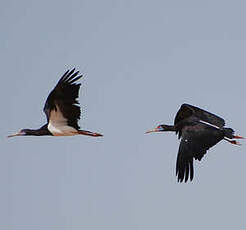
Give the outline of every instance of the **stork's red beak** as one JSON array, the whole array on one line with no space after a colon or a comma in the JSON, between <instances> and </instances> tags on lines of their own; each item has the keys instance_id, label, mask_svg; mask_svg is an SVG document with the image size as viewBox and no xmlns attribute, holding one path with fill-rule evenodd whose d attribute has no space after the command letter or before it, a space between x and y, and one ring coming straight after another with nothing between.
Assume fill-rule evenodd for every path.
<instances>
[{"instance_id":1,"label":"stork's red beak","mask_svg":"<svg viewBox=\"0 0 246 230\"><path fill-rule=\"evenodd\" d=\"M18 132L14 134L8 135L7 137L21 136L23 136L25 133L21 131Z\"/></svg>"},{"instance_id":2,"label":"stork's red beak","mask_svg":"<svg viewBox=\"0 0 246 230\"><path fill-rule=\"evenodd\" d=\"M164 127L162 126L164 125L161 125L157 126L157 127L146 132L144 133L158 132L165 131Z\"/></svg>"},{"instance_id":3,"label":"stork's red beak","mask_svg":"<svg viewBox=\"0 0 246 230\"><path fill-rule=\"evenodd\" d=\"M148 133L157 132L161 130L157 127L157 128L152 129L145 132L147 134Z\"/></svg>"}]
</instances>

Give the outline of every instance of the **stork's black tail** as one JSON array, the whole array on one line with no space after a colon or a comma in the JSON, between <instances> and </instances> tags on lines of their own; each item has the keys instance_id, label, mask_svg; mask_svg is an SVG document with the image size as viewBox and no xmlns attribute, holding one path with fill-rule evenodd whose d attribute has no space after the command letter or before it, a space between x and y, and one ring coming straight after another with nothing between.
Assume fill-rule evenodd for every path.
<instances>
[{"instance_id":1,"label":"stork's black tail","mask_svg":"<svg viewBox=\"0 0 246 230\"><path fill-rule=\"evenodd\" d=\"M234 130L230 128L222 128L224 129L225 137L230 138L228 139L233 139L234 137Z\"/></svg>"}]
</instances>

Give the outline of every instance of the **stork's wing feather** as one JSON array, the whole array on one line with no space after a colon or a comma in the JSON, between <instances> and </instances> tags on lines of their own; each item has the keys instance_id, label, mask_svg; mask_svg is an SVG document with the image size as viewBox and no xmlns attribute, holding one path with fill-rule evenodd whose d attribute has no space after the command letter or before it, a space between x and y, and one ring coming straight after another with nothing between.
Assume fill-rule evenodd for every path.
<instances>
[{"instance_id":1,"label":"stork's wing feather","mask_svg":"<svg viewBox=\"0 0 246 230\"><path fill-rule=\"evenodd\" d=\"M182 136L179 148L176 165L176 173L178 177L178 181L181 182L185 179L186 183L190 175L190 180L192 180L194 175L193 170L194 172L193 165L193 158L199 160L205 155L207 150L211 147L218 143L219 141L223 139L224 135L223 131L214 127L198 122L196 125L183 128L182 132Z\"/></svg>"},{"instance_id":2,"label":"stork's wing feather","mask_svg":"<svg viewBox=\"0 0 246 230\"><path fill-rule=\"evenodd\" d=\"M174 123L175 125L181 121L193 115L206 122L212 124L221 128L225 125L225 123L224 119L216 115L204 110L194 106L187 104L182 104L181 107L177 113L175 119Z\"/></svg>"},{"instance_id":3,"label":"stork's wing feather","mask_svg":"<svg viewBox=\"0 0 246 230\"><path fill-rule=\"evenodd\" d=\"M80 71L74 72L75 68L70 71L68 70L61 78L55 87L51 92L48 97L45 104L44 109L46 115L48 123L50 119L50 114L52 110L59 111L61 112L61 116L58 117L64 121L62 122L66 121L68 125L74 127L75 129L79 129L78 120L80 119L80 115L81 113L78 100L77 100L80 87L81 84L74 83L82 77L82 75L78 76L79 72Z\"/></svg>"}]
</instances>

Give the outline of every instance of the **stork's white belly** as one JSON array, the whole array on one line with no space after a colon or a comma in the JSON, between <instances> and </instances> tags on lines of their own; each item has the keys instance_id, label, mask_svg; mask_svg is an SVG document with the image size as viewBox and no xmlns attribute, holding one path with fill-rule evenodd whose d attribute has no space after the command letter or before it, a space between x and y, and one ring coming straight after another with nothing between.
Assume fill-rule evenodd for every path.
<instances>
[{"instance_id":1,"label":"stork's white belly","mask_svg":"<svg viewBox=\"0 0 246 230\"><path fill-rule=\"evenodd\" d=\"M77 134L78 133L76 129L70 126L65 125L63 126L54 126L51 121L48 125L48 130L55 136L72 136Z\"/></svg>"},{"instance_id":2,"label":"stork's white belly","mask_svg":"<svg viewBox=\"0 0 246 230\"><path fill-rule=\"evenodd\" d=\"M55 109L50 112L50 114L48 126L48 130L55 136L72 136L78 134L78 131L74 128L70 126L68 126L68 122L67 118L64 117L58 105L56 105L56 111Z\"/></svg>"}]
</instances>

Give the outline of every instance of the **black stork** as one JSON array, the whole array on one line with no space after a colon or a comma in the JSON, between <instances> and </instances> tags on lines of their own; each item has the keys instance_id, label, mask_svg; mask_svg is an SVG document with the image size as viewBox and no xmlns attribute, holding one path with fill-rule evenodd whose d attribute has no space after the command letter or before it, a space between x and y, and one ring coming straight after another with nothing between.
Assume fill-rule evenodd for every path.
<instances>
[{"instance_id":1,"label":"black stork","mask_svg":"<svg viewBox=\"0 0 246 230\"><path fill-rule=\"evenodd\" d=\"M178 182L183 182L183 180L187 181L190 176L190 181L192 181L194 173L193 164L193 158L200 161L203 157L208 149L215 145L219 142L224 139L232 144L241 145L236 141L231 139L243 139L243 137L234 135L234 130L230 128L225 128L225 123L224 119L218 116L197 107L187 104L183 104L177 113L174 121L174 125L160 125L153 129L146 132L146 133L166 131L171 131L175 132L181 140L179 147L177 159L176 164L176 174L178 177Z\"/></svg>"},{"instance_id":2,"label":"black stork","mask_svg":"<svg viewBox=\"0 0 246 230\"><path fill-rule=\"evenodd\" d=\"M78 100L77 100L80 87L81 83L77 84L76 83L83 75L78 75L79 71L75 72L75 68L70 71L66 71L65 73L58 82L54 89L52 90L47 99L43 110L46 115L47 119L47 123L38 129L23 129L16 133L7 137L20 136L25 136L29 135L40 136L46 135L57 136L62 136L85 135L91 136L95 137L102 136L101 134L85 130L80 130L78 123L81 113Z\"/></svg>"}]
</instances>

